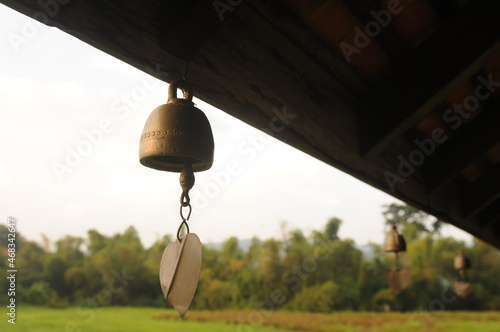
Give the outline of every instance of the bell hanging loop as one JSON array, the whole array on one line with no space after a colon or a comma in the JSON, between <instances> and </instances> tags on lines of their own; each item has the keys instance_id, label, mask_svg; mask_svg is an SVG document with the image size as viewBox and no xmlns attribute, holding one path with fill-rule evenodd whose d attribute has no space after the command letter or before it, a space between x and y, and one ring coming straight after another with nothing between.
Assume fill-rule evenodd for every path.
<instances>
[{"instance_id":1,"label":"bell hanging loop","mask_svg":"<svg viewBox=\"0 0 500 332\"><path fill-rule=\"evenodd\" d=\"M175 80L169 86L167 103L156 108L149 116L144 127L140 140L139 157L141 165L162 171L181 172L187 163L194 172L208 170L213 164L214 144L213 136L209 121L203 112L194 106L192 87L184 80ZM183 90L184 98L177 98L177 89Z\"/></svg>"},{"instance_id":2,"label":"bell hanging loop","mask_svg":"<svg viewBox=\"0 0 500 332\"><path fill-rule=\"evenodd\" d=\"M406 242L404 238L401 234L399 234L395 225L393 225L391 229L387 234L385 238L385 241L384 248L386 252L396 252L394 253L402 252L406 251Z\"/></svg>"},{"instance_id":3,"label":"bell hanging loop","mask_svg":"<svg viewBox=\"0 0 500 332\"><path fill-rule=\"evenodd\" d=\"M168 90L168 96L167 103L185 103L189 105L195 105L192 101L193 95L193 91L191 86L184 80L175 80L169 85ZM184 99L177 98L177 89L183 90Z\"/></svg>"}]
</instances>

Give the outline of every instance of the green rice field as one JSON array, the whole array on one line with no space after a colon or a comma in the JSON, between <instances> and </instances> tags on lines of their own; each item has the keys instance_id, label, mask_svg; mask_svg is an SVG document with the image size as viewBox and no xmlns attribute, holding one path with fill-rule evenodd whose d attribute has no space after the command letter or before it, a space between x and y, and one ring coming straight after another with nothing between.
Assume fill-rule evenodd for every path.
<instances>
[{"instance_id":1,"label":"green rice field","mask_svg":"<svg viewBox=\"0 0 500 332\"><path fill-rule=\"evenodd\" d=\"M94 309L73 307L62 309L52 309L41 307L22 306L17 308L15 325L7 322L8 317L4 316L1 331L16 331L51 332L55 331L74 332L114 331L141 332L152 331L197 332L201 331L234 332L275 332L298 331L356 331L425 331L429 332L442 331L467 332L471 331L492 332L500 332L500 312L445 312L383 313L355 312L340 312L329 314L322 314L299 312L265 312L256 310L206 311L189 311L184 321L179 319L175 311L153 308L109 307Z\"/></svg>"}]
</instances>

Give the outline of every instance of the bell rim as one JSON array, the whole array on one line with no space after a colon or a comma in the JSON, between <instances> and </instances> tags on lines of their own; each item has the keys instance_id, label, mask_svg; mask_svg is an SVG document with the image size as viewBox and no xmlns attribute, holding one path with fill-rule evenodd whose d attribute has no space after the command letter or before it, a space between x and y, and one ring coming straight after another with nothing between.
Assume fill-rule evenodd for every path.
<instances>
[{"instance_id":1,"label":"bell rim","mask_svg":"<svg viewBox=\"0 0 500 332\"><path fill-rule=\"evenodd\" d=\"M185 163L169 163L158 159L164 159L168 156L160 155L149 155L140 158L140 162L143 166L157 170L164 171L180 173L184 167ZM200 159L188 158L189 159L187 163L191 166L193 172L200 172L205 171L211 168L213 164L213 158L210 160L204 160ZM168 158L174 157L178 157L180 159L186 159L186 156L182 155L172 155Z\"/></svg>"}]
</instances>

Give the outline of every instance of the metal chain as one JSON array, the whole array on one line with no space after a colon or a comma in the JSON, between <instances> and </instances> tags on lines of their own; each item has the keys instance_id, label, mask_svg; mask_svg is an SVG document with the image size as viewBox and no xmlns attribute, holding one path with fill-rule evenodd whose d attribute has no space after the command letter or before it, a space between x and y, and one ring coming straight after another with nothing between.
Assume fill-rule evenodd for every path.
<instances>
[{"instance_id":1,"label":"metal chain","mask_svg":"<svg viewBox=\"0 0 500 332\"><path fill-rule=\"evenodd\" d=\"M189 220L192 210L191 205L189 204L185 205L187 206L181 205L180 208L180 215L183 221L185 221ZM187 217L184 217L183 207L184 208L188 207L188 213Z\"/></svg>"},{"instance_id":2,"label":"metal chain","mask_svg":"<svg viewBox=\"0 0 500 332\"><path fill-rule=\"evenodd\" d=\"M189 226L187 222L191 216L192 208L190 204L189 190L193 187L195 180L193 172L191 166L186 163L186 164L181 172L180 177L180 184L183 190L180 199L180 214L182 221L178 229L177 234L177 238L179 242L181 241L180 234L184 225L186 228L186 234L189 234ZM184 208L188 208L188 212L187 217L184 216Z\"/></svg>"},{"instance_id":3,"label":"metal chain","mask_svg":"<svg viewBox=\"0 0 500 332\"><path fill-rule=\"evenodd\" d=\"M185 191L183 191L180 198L180 203L182 207L187 207L190 203L189 190Z\"/></svg>"},{"instance_id":4,"label":"metal chain","mask_svg":"<svg viewBox=\"0 0 500 332\"><path fill-rule=\"evenodd\" d=\"M184 225L186 228L186 235L190 233L189 226L186 220L183 220L178 229L177 234L177 238L179 242L181 242L181 238L180 234L183 227Z\"/></svg>"},{"instance_id":5,"label":"metal chain","mask_svg":"<svg viewBox=\"0 0 500 332\"><path fill-rule=\"evenodd\" d=\"M186 228L186 234L189 234L190 230L189 231L189 226L187 222L189 219L191 215L192 209L191 205L189 203L185 204L187 205L181 204L180 209L180 214L182 221L178 229L177 234L177 238L179 242L181 241L181 237L180 234L183 227L184 225ZM186 207L188 208L188 212L187 217L184 216L184 212L183 208L184 208Z\"/></svg>"}]
</instances>

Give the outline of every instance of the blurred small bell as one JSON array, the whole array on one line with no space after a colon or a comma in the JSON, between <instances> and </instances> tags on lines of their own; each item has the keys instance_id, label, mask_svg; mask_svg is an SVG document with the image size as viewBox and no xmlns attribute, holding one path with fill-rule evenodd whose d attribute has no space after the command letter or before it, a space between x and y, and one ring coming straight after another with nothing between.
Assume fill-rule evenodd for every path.
<instances>
[{"instance_id":1,"label":"blurred small bell","mask_svg":"<svg viewBox=\"0 0 500 332\"><path fill-rule=\"evenodd\" d=\"M393 225L391 229L387 234L385 240L385 244L384 248L386 252L402 252L406 251L406 243L404 237L400 234L399 234L395 225Z\"/></svg>"},{"instance_id":2,"label":"blurred small bell","mask_svg":"<svg viewBox=\"0 0 500 332\"><path fill-rule=\"evenodd\" d=\"M459 255L454 258L454 268L457 270L463 270L467 269L471 267L471 264L470 259L465 256L463 250L459 253Z\"/></svg>"},{"instance_id":3,"label":"blurred small bell","mask_svg":"<svg viewBox=\"0 0 500 332\"><path fill-rule=\"evenodd\" d=\"M459 271L459 278L454 284L454 289L457 295L464 299L472 293L473 289L472 285L466 281L465 270L471 267L471 262L464 254L463 249L459 254L459 255L454 258L454 268Z\"/></svg>"},{"instance_id":4,"label":"blurred small bell","mask_svg":"<svg viewBox=\"0 0 500 332\"><path fill-rule=\"evenodd\" d=\"M395 269L389 270L384 273L384 279L392 290L397 294L407 287L408 287L411 281L411 274L409 270L405 269L400 269L398 266L398 253L406 251L406 243L404 237L400 234L399 234L395 225L393 225L390 231L386 235L384 246L386 252L395 252Z\"/></svg>"},{"instance_id":5,"label":"blurred small bell","mask_svg":"<svg viewBox=\"0 0 500 332\"><path fill-rule=\"evenodd\" d=\"M167 103L156 108L149 116L143 130L140 141L139 157L142 165L158 170L174 172L181 172L185 165L189 165L194 172L207 170L212 166L214 151L214 142L211 128L208 119L202 111L195 107L192 101L193 95L191 86L185 80L175 80L169 86ZM184 95L184 99L177 97L177 89L181 89Z\"/></svg>"}]
</instances>

